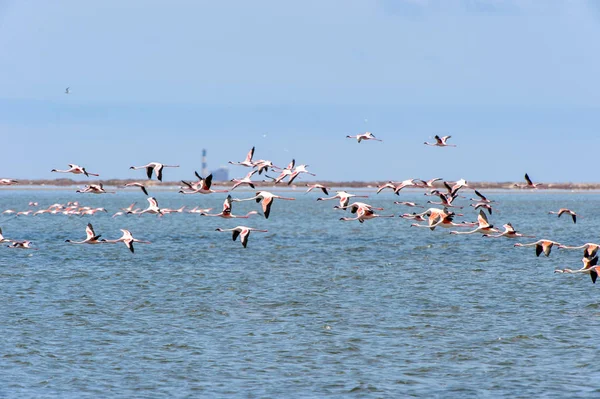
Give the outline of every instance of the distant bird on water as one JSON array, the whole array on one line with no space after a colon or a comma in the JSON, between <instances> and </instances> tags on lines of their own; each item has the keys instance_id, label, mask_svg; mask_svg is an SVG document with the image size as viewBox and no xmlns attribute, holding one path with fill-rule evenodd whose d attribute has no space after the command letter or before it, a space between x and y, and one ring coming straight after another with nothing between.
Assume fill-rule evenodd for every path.
<instances>
[{"instance_id":1,"label":"distant bird on water","mask_svg":"<svg viewBox=\"0 0 600 399\"><path fill-rule=\"evenodd\" d=\"M524 178L526 180L526 184L514 184L514 187L519 188L537 189L539 187L543 185L542 183L533 183L527 173L525 173Z\"/></svg>"}]
</instances>

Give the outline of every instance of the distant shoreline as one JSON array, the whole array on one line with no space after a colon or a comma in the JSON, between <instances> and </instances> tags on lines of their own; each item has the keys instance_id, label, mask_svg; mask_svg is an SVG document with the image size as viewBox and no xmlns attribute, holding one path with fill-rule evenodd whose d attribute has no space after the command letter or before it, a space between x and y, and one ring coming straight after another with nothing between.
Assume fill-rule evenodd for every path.
<instances>
[{"instance_id":1,"label":"distant shoreline","mask_svg":"<svg viewBox=\"0 0 600 399\"><path fill-rule=\"evenodd\" d=\"M66 179L44 180L18 180L17 184L0 186L0 189L46 189L50 190L74 187L80 187L90 183L96 184L101 183L107 187L123 187L125 184L140 180L129 179L125 180L118 179L102 180L78 180ZM571 183L569 182L547 183L535 190L518 188L514 187L515 182L469 182L468 188L478 189L508 190L518 192L523 192L551 190L570 190L585 191L600 190L600 183ZM286 184L281 184L274 186L272 182L255 181L254 185L261 188L265 187L281 189L299 189L305 187L310 184L320 183L327 187L338 188L343 187L365 189L376 188L385 182L370 181L372 182L357 181L316 181L300 181L290 186ZM164 189L181 186L181 182L177 181L159 182L155 180L150 180L143 183L153 189L160 188ZM230 182L223 182L213 181L213 186L218 187L227 187L233 184ZM443 183L433 185L437 188L444 188ZM251 189L244 185L243 189Z\"/></svg>"}]
</instances>

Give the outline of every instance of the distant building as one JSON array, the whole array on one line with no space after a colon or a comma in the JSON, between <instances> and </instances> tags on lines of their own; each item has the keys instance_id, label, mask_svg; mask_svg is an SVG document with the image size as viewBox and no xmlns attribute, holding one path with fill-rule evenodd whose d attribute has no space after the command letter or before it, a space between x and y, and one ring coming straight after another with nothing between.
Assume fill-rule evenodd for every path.
<instances>
[{"instance_id":1,"label":"distant building","mask_svg":"<svg viewBox=\"0 0 600 399\"><path fill-rule=\"evenodd\" d=\"M211 172L213 176L213 181L229 181L229 172L227 167L221 167Z\"/></svg>"}]
</instances>

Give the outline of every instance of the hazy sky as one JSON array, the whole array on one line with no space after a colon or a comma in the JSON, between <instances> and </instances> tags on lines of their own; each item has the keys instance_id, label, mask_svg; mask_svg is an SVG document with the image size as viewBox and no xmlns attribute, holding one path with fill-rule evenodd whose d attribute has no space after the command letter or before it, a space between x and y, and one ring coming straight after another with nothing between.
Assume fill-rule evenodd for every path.
<instances>
[{"instance_id":1,"label":"hazy sky","mask_svg":"<svg viewBox=\"0 0 600 399\"><path fill-rule=\"evenodd\" d=\"M25 178L65 177L49 172L72 162L108 178L143 178L143 171L130 171L128 167L154 161L180 164L182 168L165 170L165 180L190 179L201 166L201 150L208 149L209 169L242 159L251 147L256 145L256 157L269 159L282 166L294 158L325 180L402 180L413 177L499 181L520 181L526 171L536 181L600 181L595 151L600 142L600 3L593 1L482 0L280 1L72 1L0 1L0 141L2 150L0 177ZM457 148L435 148L422 145L436 134L450 134ZM357 143L344 137L367 130L385 141ZM230 177L243 177L247 168L231 166ZM68 85L72 94L63 94Z\"/></svg>"}]
</instances>

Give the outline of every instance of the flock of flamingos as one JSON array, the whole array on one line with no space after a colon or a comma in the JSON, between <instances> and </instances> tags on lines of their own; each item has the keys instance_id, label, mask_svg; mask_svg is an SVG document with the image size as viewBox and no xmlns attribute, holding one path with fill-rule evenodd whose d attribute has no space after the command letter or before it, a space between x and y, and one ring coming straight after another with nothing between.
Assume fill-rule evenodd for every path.
<instances>
[{"instance_id":1,"label":"flock of flamingos","mask_svg":"<svg viewBox=\"0 0 600 399\"><path fill-rule=\"evenodd\" d=\"M464 208L453 203L460 191L470 187L464 179L454 182L443 181L440 177L429 180L409 179L399 182L388 182L377 187L376 194L388 188L398 195L404 187L427 189L425 195L439 198L439 201L426 201L434 206L420 212L404 213L399 217L415 221L411 226L434 230L438 227L451 229L450 234L481 234L485 237L496 238L534 238L520 233L509 223L503 225L504 230L500 231L489 223L486 213L493 214L493 202L474 188L475 198L471 198L470 206L479 211L476 222L454 222L455 217L465 215L452 211ZM301 174L315 175L307 170L308 165L296 165L294 160L284 168L276 166L269 160L254 160L254 146L242 162L229 161L230 164L244 166L252 169L244 178L230 180L234 183L230 190L211 189L212 175L203 178L195 171L196 181L182 181L180 194L202 194L225 193L243 185L256 189L252 177L256 174L263 174L276 185L285 182L289 185ZM564 249L583 249L583 267L575 270L569 269L555 270L555 273L589 274L594 284L600 272L597 254L600 244L588 243L578 246L567 246L551 240L541 239L530 243L515 243L515 247L535 247L536 256L549 256L553 246ZM240 199L227 195L220 213L209 213L213 208L201 209L197 207L187 211L205 216L229 219L247 219L259 213L253 210L245 215L236 215L232 213L233 202L254 201L261 204L264 218L269 218L274 200L294 200L294 198L280 196L267 191L257 191L254 197ZM350 210L352 217L340 217L341 221L357 221L362 223L370 219L395 216L376 214L383 209L353 199L369 196L351 194L345 191L337 191L335 196L317 198L317 201L338 200L335 209ZM5 210L2 214L27 215L53 214L74 215L92 215L97 212L108 212L104 209L81 206L77 201L64 204L54 204L45 209L37 209L38 204L32 201L27 211ZM126 187L138 187L147 197L148 205L145 209L135 208L135 202L112 216L154 214L161 216L184 211L184 207L177 209L160 208L156 198L149 196L146 186L141 181L125 184ZM130 231L121 228L122 237L112 240L102 239L95 233L92 223L86 225L86 238L79 241L65 240L72 244L107 244L123 242L133 254L135 243L149 244L150 242L134 238ZM233 228L217 228L218 232L231 232L234 242L239 237L243 247L247 246L250 233L268 231L241 225ZM154 176L161 182L164 168L180 166L152 162L141 166L131 166L131 170L144 169L149 180ZM0 228L0 243L9 243L8 248L29 249L35 250L30 240L16 240L5 238ZM69 164L69 170L53 169L51 172L81 174L88 176L100 176L74 164ZM103 194L115 192L105 190L102 184L89 184L76 192L81 193ZM436 136L434 143L424 142L425 145L441 147L455 147L446 141L452 136ZM358 141L382 141L369 132L347 137ZM525 184L515 184L515 188L536 189L543 184L535 183L525 173ZM563 208L549 214L569 215L574 224L577 220L577 214L571 210ZM330 189L321 184L307 184L307 191L320 190L328 196ZM417 203L396 200L394 204L415 208L425 208ZM0 185L19 184L15 179L0 179ZM270 171L280 173L274 177L266 175Z\"/></svg>"}]
</instances>

